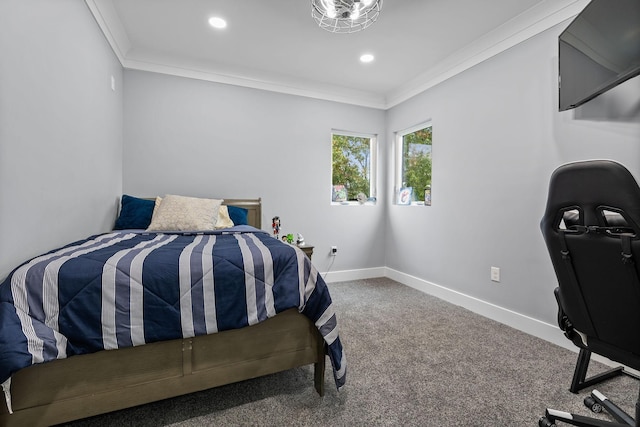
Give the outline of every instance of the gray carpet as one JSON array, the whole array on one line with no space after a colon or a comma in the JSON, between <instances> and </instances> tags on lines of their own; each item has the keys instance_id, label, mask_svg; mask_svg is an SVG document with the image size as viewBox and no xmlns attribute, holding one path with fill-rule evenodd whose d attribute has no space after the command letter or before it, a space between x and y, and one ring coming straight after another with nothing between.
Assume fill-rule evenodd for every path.
<instances>
[{"instance_id":1,"label":"gray carpet","mask_svg":"<svg viewBox=\"0 0 640 427\"><path fill-rule=\"evenodd\" d=\"M568 391L576 358L574 353L387 279L382 278L330 284L348 362L347 385L339 393L335 388L329 368L326 375L326 394L321 398L315 393L311 366L71 423L68 426L283 426L537 426L537 421L547 407L590 415L581 402L589 389L576 396ZM599 385L598 389L626 410L631 411L640 385L633 379L623 376ZM590 373L604 370L603 365L592 361Z\"/></svg>"}]
</instances>

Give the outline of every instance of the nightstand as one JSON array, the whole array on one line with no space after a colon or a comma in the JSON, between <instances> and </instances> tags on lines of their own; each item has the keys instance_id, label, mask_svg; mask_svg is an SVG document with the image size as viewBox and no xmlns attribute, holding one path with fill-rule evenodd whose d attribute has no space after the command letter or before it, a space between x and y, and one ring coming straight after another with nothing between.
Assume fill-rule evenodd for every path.
<instances>
[{"instance_id":1,"label":"nightstand","mask_svg":"<svg viewBox=\"0 0 640 427\"><path fill-rule=\"evenodd\" d=\"M304 245L306 246L298 246L307 256L310 259L310 261L313 253L314 246Z\"/></svg>"}]
</instances>

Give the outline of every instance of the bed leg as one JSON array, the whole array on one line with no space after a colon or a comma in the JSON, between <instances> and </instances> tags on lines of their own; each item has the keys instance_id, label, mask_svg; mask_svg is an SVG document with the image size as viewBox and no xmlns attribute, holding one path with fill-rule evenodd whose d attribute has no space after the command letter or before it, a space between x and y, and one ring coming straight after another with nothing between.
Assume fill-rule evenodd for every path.
<instances>
[{"instance_id":1,"label":"bed leg","mask_svg":"<svg viewBox=\"0 0 640 427\"><path fill-rule=\"evenodd\" d=\"M316 390L320 396L324 396L324 379L325 365L324 360L322 362L318 362L314 364L315 377L314 382Z\"/></svg>"},{"instance_id":2,"label":"bed leg","mask_svg":"<svg viewBox=\"0 0 640 427\"><path fill-rule=\"evenodd\" d=\"M324 343L319 350L319 361L314 364L314 384L316 390L320 396L324 396L324 380L325 372L326 350Z\"/></svg>"}]
</instances>

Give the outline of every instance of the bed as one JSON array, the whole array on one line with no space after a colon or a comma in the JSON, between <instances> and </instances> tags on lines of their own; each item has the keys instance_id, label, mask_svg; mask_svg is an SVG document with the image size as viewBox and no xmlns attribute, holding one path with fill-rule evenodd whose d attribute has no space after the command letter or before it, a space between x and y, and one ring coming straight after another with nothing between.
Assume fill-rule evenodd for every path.
<instances>
[{"instance_id":1,"label":"bed","mask_svg":"<svg viewBox=\"0 0 640 427\"><path fill-rule=\"evenodd\" d=\"M0 380L7 405L0 405L0 426L33 426L57 424L312 364L315 390L322 396L324 392L325 358L329 355L336 385L339 389L346 379L346 363L328 290L321 277L300 249L277 240L261 230L261 201L257 199L224 200L224 205L236 207L246 213L246 225L209 233L132 232L127 230L95 236L48 253L57 254L82 247L82 265L98 265L101 273L95 273L104 297L109 279L122 274L119 264L109 276L109 263L97 263L98 249L93 256L86 248L119 239L136 241L137 253L145 252L145 263L161 251L149 246L160 239L171 239L163 251L184 255L186 248L194 248L195 243L178 244L184 239L216 240L211 249L215 263L211 273L215 278L215 322L212 330L208 314L197 322L196 317L205 313L195 299L184 306L185 293L179 289L177 301L163 295L155 282L168 280L171 275L163 265L184 265L184 259L167 261L152 269L145 265L144 280L135 281L132 266L127 280L133 284L127 292L129 300L134 301L133 293L144 292L143 310L134 310L131 305L124 336L118 323L113 330L101 325L102 333L70 323L73 316L87 316L83 321L90 325L92 316L122 322L122 309L114 309L113 313L84 301L74 305L85 308L74 313L68 306L86 291L77 283L90 281L84 267L67 267L72 273L68 279L75 296L62 304L64 292L59 290L55 338L40 344L38 357L28 353L28 364L23 346L33 345L24 331L20 341L6 336L21 309L10 306L21 298L7 287L15 287L28 263L16 269L0 286ZM263 259L273 258L273 266L248 265L246 261L221 261L220 254L234 251L225 249L225 242L255 254L257 249ZM284 270L297 276L297 292L284 291ZM224 308L223 302L232 301L234 293L244 294L245 307L238 309ZM271 301L268 308L249 309L249 288L256 290L252 300ZM41 313L42 323L51 324L51 313ZM65 268L56 265L61 288ZM194 311L193 320L184 321L184 311ZM192 283L205 281L189 270ZM156 299L172 303L173 309L160 306ZM148 319L153 311L164 313L160 319ZM43 300L50 300L52 291L41 292ZM280 253L290 253L289 262L280 258ZM123 251L112 249L110 260ZM162 290L179 286L162 283ZM235 283L238 274L244 277L244 283ZM273 292L271 297L264 296L265 288ZM143 320L134 313L145 311ZM157 298L147 297L155 291ZM223 318L225 310L232 315ZM181 336L166 339L176 333ZM223 289L242 289L237 292ZM217 267L229 264L230 268Z\"/></svg>"}]
</instances>

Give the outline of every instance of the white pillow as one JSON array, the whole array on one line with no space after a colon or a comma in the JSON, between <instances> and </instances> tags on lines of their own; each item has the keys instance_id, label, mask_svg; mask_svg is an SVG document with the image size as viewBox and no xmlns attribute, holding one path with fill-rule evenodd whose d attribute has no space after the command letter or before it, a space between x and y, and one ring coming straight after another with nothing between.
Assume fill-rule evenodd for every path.
<instances>
[{"instance_id":1,"label":"white pillow","mask_svg":"<svg viewBox=\"0 0 640 427\"><path fill-rule=\"evenodd\" d=\"M222 204L219 208L217 221L215 225L215 229L222 229L231 227L235 226L229 215L227 206Z\"/></svg>"},{"instance_id":2,"label":"white pillow","mask_svg":"<svg viewBox=\"0 0 640 427\"><path fill-rule=\"evenodd\" d=\"M231 219L226 205L220 205L218 212L218 215L215 227L215 229L220 229L229 228L235 226L235 225ZM155 202L153 213L154 214L162 201L162 197L157 196Z\"/></svg>"},{"instance_id":3,"label":"white pillow","mask_svg":"<svg viewBox=\"0 0 640 427\"><path fill-rule=\"evenodd\" d=\"M153 214L152 219L147 231L210 231L215 229L215 225L217 221L218 213L222 200L220 199L206 199L172 195L166 195L156 207Z\"/></svg>"}]
</instances>

